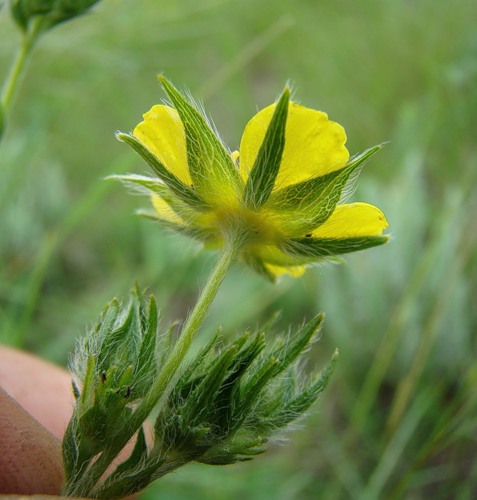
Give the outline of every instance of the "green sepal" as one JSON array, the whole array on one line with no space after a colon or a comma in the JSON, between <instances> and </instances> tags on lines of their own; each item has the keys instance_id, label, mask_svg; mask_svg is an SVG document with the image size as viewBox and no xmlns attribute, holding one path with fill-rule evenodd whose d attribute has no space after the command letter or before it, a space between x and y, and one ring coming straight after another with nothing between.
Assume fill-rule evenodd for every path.
<instances>
[{"instance_id":1,"label":"green sepal","mask_svg":"<svg viewBox=\"0 0 477 500\"><path fill-rule=\"evenodd\" d=\"M264 204L269 198L275 183L281 164L285 142L285 131L288 113L290 95L290 91L287 86L283 92L278 101L272 117L252 168L245 187L244 198L245 203L250 207L254 209L258 208Z\"/></svg>"},{"instance_id":2,"label":"green sepal","mask_svg":"<svg viewBox=\"0 0 477 500\"><path fill-rule=\"evenodd\" d=\"M159 80L175 107L183 124L185 132L188 168L194 187L201 196L206 199L212 199L221 194L220 191L223 187L225 195L229 195L231 187L237 193L241 191L242 181L230 154L225 148L202 114L189 102L181 94L164 76L159 75Z\"/></svg>"},{"instance_id":3,"label":"green sepal","mask_svg":"<svg viewBox=\"0 0 477 500\"><path fill-rule=\"evenodd\" d=\"M159 179L152 177L133 174L127 175L116 175L108 176L105 180L119 180L124 186L133 190L140 194L152 195L156 195L163 199L177 215L185 220L194 219L197 215L196 211L191 208L191 206L183 202L183 200L177 197L164 182Z\"/></svg>"},{"instance_id":4,"label":"green sepal","mask_svg":"<svg viewBox=\"0 0 477 500\"><path fill-rule=\"evenodd\" d=\"M170 229L178 233L199 241L205 245L215 249L220 246L220 239L215 237L215 235L210 231L203 229L199 226L193 225L179 224L160 217L155 211L148 209L141 209L134 212L138 215L147 219L158 222L165 228Z\"/></svg>"},{"instance_id":5,"label":"green sepal","mask_svg":"<svg viewBox=\"0 0 477 500\"><path fill-rule=\"evenodd\" d=\"M113 175L106 177L106 180L118 180L125 186L134 190L141 194L154 194L159 196L165 200L169 204L175 197L168 186L164 184L164 182L154 177L134 174L127 174L123 175Z\"/></svg>"},{"instance_id":6,"label":"green sepal","mask_svg":"<svg viewBox=\"0 0 477 500\"><path fill-rule=\"evenodd\" d=\"M198 225L192 223L188 226L187 221L194 221L197 216L197 212L172 193L170 189L161 180L152 177L137 175L118 175L106 177L107 179L118 180L124 185L142 194L157 195L166 202L174 213L180 218L184 220L184 224L177 223L163 218L153 209L139 210L135 213L146 218L158 221L164 226L186 235L204 242L210 238L210 231L204 230Z\"/></svg>"},{"instance_id":7,"label":"green sepal","mask_svg":"<svg viewBox=\"0 0 477 500\"><path fill-rule=\"evenodd\" d=\"M241 256L245 264L258 274L265 278L273 284L276 283L277 279L276 275L275 275L268 270L265 264L262 259L256 256L252 253L247 253Z\"/></svg>"},{"instance_id":8,"label":"green sepal","mask_svg":"<svg viewBox=\"0 0 477 500\"><path fill-rule=\"evenodd\" d=\"M313 262L319 259L331 257L345 253L354 252L370 248L384 244L389 241L389 236L385 235L383 236L353 237L345 238L308 238L290 239L282 244L282 250L289 255L299 257L305 262Z\"/></svg>"},{"instance_id":9,"label":"green sepal","mask_svg":"<svg viewBox=\"0 0 477 500\"><path fill-rule=\"evenodd\" d=\"M205 209L207 205L205 202L194 190L183 183L159 161L157 157L150 152L134 135L118 132L116 135L117 139L127 144L143 158L146 162L154 171L159 178L165 182L172 192L188 205L194 208L201 210Z\"/></svg>"},{"instance_id":10,"label":"green sepal","mask_svg":"<svg viewBox=\"0 0 477 500\"><path fill-rule=\"evenodd\" d=\"M342 168L312 179L283 188L272 195L269 200L270 207L282 212L288 212L289 217L283 217L287 222L289 231L297 235L305 233L326 221L334 210L351 178L355 177L365 162L374 154L381 149L383 145L377 145L351 158L346 165Z\"/></svg>"}]
</instances>

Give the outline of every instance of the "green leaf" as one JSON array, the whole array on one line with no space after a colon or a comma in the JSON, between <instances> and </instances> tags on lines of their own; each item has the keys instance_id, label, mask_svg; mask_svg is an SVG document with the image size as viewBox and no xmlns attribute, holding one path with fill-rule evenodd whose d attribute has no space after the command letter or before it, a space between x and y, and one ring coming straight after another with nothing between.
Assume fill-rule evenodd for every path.
<instances>
[{"instance_id":1,"label":"green leaf","mask_svg":"<svg viewBox=\"0 0 477 500\"><path fill-rule=\"evenodd\" d=\"M274 193L269 200L269 205L279 212L289 212L290 230L297 234L303 234L327 220L334 210L351 178L356 175L365 162L383 146L379 145L368 149L360 154L355 156L342 168L309 180L289 186Z\"/></svg>"},{"instance_id":2,"label":"green leaf","mask_svg":"<svg viewBox=\"0 0 477 500\"><path fill-rule=\"evenodd\" d=\"M205 416L209 414L211 409L214 404L216 396L222 386L230 366L237 351L237 346L232 344L229 348L225 349L210 368L207 373L192 393L187 398L187 405L183 412L185 422L191 427L201 420Z\"/></svg>"},{"instance_id":3,"label":"green leaf","mask_svg":"<svg viewBox=\"0 0 477 500\"><path fill-rule=\"evenodd\" d=\"M72 476L76 468L79 456L79 453L77 441L77 422L76 413L74 412L68 424L67 428L63 437L62 446L63 465L65 474L65 481L68 481Z\"/></svg>"},{"instance_id":4,"label":"green leaf","mask_svg":"<svg viewBox=\"0 0 477 500\"><path fill-rule=\"evenodd\" d=\"M94 389L95 361L95 356L89 355L86 361L85 375L83 381L83 385L80 402L83 407L87 408L94 403Z\"/></svg>"},{"instance_id":5,"label":"green leaf","mask_svg":"<svg viewBox=\"0 0 477 500\"><path fill-rule=\"evenodd\" d=\"M230 422L235 409L234 406L235 395L238 394L240 380L265 347L265 339L263 334L259 333L254 336L251 341L246 344L238 351L233 360L228 375L223 381L215 402L215 410L212 416L213 418L212 423L218 426L220 430L218 434L227 434L231 427ZM245 334L233 344L239 347L240 341L248 339L248 334Z\"/></svg>"},{"instance_id":6,"label":"green leaf","mask_svg":"<svg viewBox=\"0 0 477 500\"><path fill-rule=\"evenodd\" d=\"M110 336L118 317L120 305L117 299L115 297L103 310L99 321L92 334L87 340L87 347L92 355L94 352L95 360L95 374L101 374L111 362L110 355L111 355L111 351L107 349L107 340ZM86 387L86 382L84 382L83 395Z\"/></svg>"},{"instance_id":7,"label":"green leaf","mask_svg":"<svg viewBox=\"0 0 477 500\"><path fill-rule=\"evenodd\" d=\"M288 340L285 344L274 351L272 355L279 360L276 369L275 376L282 372L292 364L307 348L315 337L319 334L324 318L324 314L320 313L311 320L298 332L290 336Z\"/></svg>"},{"instance_id":8,"label":"green leaf","mask_svg":"<svg viewBox=\"0 0 477 500\"><path fill-rule=\"evenodd\" d=\"M240 378L266 346L264 334L261 332L254 335L252 339L247 343L244 342L250 337L248 333L245 334L234 343L239 350L234 358L230 372L224 382L226 385L233 384Z\"/></svg>"},{"instance_id":9,"label":"green leaf","mask_svg":"<svg viewBox=\"0 0 477 500\"><path fill-rule=\"evenodd\" d=\"M146 323L143 327L143 337L138 356L139 361L135 366L135 372L133 376L135 383L135 389L139 389L141 393L146 392L149 388L150 380L154 380L154 376L157 371L156 352L157 337L158 317L158 311L154 296L150 294L148 307L147 311L140 311ZM145 384L144 388L141 387Z\"/></svg>"},{"instance_id":10,"label":"green leaf","mask_svg":"<svg viewBox=\"0 0 477 500\"><path fill-rule=\"evenodd\" d=\"M189 172L195 188L204 199L213 199L222 194L229 196L235 192L240 192L242 183L239 173L230 155L202 115L182 95L162 74L159 79L164 89L170 98L180 117L184 127L186 139L187 157Z\"/></svg>"},{"instance_id":11,"label":"green leaf","mask_svg":"<svg viewBox=\"0 0 477 500\"><path fill-rule=\"evenodd\" d=\"M277 338L266 352L265 335L261 330L252 335L247 331L231 344L222 346L219 333L195 355L156 409L157 416L154 428L154 441L149 452L140 420L136 420L137 403L132 402L148 396L141 388L141 383L150 388L160 366L167 362L173 343L172 332L157 337L157 306L153 296L146 298L136 285L132 290L128 304L113 300L103 312L97 326L89 331L90 337L78 345L74 365L84 388L76 403L72 419L66 432L63 447L67 483L65 491L103 499L117 498L137 492L154 480L193 460L216 465L240 462L265 451L268 440L292 421L300 417L324 389L331 373L331 368L323 371L318 379L304 385L299 363L301 356L318 333L323 319L323 315L318 315L302 327L296 334ZM140 428L132 454L108 477L94 487L89 475L112 449L116 454L115 443L122 443L132 425L134 429ZM77 368L82 361L86 367Z\"/></svg>"},{"instance_id":12,"label":"green leaf","mask_svg":"<svg viewBox=\"0 0 477 500\"><path fill-rule=\"evenodd\" d=\"M202 364L205 364L205 360L207 356L212 350L218 346L221 330L219 329L205 346L200 349L192 361L188 365L185 369L183 373L176 386L177 387L177 391L181 391L185 384L188 384L193 375L196 370L200 368Z\"/></svg>"},{"instance_id":13,"label":"green leaf","mask_svg":"<svg viewBox=\"0 0 477 500\"><path fill-rule=\"evenodd\" d=\"M194 208L202 210L207 206L203 199L192 189L183 183L158 160L136 137L131 134L117 133L116 136L118 140L127 144L139 154L154 171L159 178L165 182L172 192L188 205Z\"/></svg>"},{"instance_id":14,"label":"green leaf","mask_svg":"<svg viewBox=\"0 0 477 500\"><path fill-rule=\"evenodd\" d=\"M298 397L289 403L285 409L285 413L289 413L290 417L294 414L294 418L290 418L290 421L294 419L297 415L303 414L316 400L326 387L328 384L334 370L338 357L338 351L336 350L330 362L320 373L316 380L307 386ZM279 424L282 425L289 422L284 422Z\"/></svg>"},{"instance_id":15,"label":"green leaf","mask_svg":"<svg viewBox=\"0 0 477 500\"><path fill-rule=\"evenodd\" d=\"M259 397L263 389L273 377L279 364L279 360L273 357L268 357L265 363L261 366L260 370L256 371L249 380L245 383L240 395L237 399L236 403L237 412L235 416L234 426L233 429L235 430L239 428L247 417L251 407L252 407Z\"/></svg>"},{"instance_id":16,"label":"green leaf","mask_svg":"<svg viewBox=\"0 0 477 500\"><path fill-rule=\"evenodd\" d=\"M137 334L134 329L129 327L132 325L134 314L134 305L132 301L127 305L126 313L121 317L118 316L118 304L113 304L105 319L102 323L99 331L97 335L101 339L100 350L98 354L96 374L99 375L107 371L110 366L115 366L118 356L118 346L121 346L123 352L133 343L132 335L136 336ZM123 360L127 365L129 361L127 354ZM125 335L127 331L131 332L129 336ZM112 314L115 316L110 316Z\"/></svg>"},{"instance_id":17,"label":"green leaf","mask_svg":"<svg viewBox=\"0 0 477 500\"><path fill-rule=\"evenodd\" d=\"M334 370L338 357L338 351L336 350L329 364L323 369L315 380L310 383L296 395L292 397L287 401L282 401L277 410L265 417L258 418L257 427L264 432L273 432L277 429L283 429L292 422L300 418L318 398L326 387Z\"/></svg>"},{"instance_id":18,"label":"green leaf","mask_svg":"<svg viewBox=\"0 0 477 500\"><path fill-rule=\"evenodd\" d=\"M116 481L106 482L94 491L94 498L105 500L109 500L117 498L121 498L138 492L142 490L156 478L161 467L166 460L162 457L153 457L147 461L139 468L122 474Z\"/></svg>"},{"instance_id":19,"label":"green leaf","mask_svg":"<svg viewBox=\"0 0 477 500\"><path fill-rule=\"evenodd\" d=\"M280 166L285 145L285 131L289 105L290 92L287 86L281 96L277 104L273 115L251 171L245 188L244 199L247 205L255 209L263 205L268 199L272 191Z\"/></svg>"},{"instance_id":20,"label":"green leaf","mask_svg":"<svg viewBox=\"0 0 477 500\"><path fill-rule=\"evenodd\" d=\"M250 431L242 432L239 431L232 439L229 439L217 446L213 447L201 456L197 461L209 465L226 465L253 459L253 457L266 451L267 439L262 436L250 434Z\"/></svg>"}]
</instances>

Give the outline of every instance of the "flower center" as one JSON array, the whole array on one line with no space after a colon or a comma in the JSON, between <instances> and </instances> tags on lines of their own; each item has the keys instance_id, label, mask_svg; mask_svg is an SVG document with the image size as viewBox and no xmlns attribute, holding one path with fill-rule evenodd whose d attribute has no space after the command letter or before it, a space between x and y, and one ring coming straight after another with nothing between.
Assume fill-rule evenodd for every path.
<instances>
[{"instance_id":1,"label":"flower center","mask_svg":"<svg viewBox=\"0 0 477 500\"><path fill-rule=\"evenodd\" d=\"M201 217L200 225L213 229L223 237L227 238L227 235L240 229L244 230L247 234L247 244L274 244L282 238L282 232L274 214L262 208L256 212L238 202L234 207L231 203L229 206L218 208Z\"/></svg>"}]
</instances>

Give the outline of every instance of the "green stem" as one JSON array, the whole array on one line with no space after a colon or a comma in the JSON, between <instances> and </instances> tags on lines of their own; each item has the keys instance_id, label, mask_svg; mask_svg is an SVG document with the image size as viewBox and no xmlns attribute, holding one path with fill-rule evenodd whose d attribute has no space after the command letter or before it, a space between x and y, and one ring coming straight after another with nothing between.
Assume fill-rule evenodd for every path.
<instances>
[{"instance_id":1,"label":"green stem","mask_svg":"<svg viewBox=\"0 0 477 500\"><path fill-rule=\"evenodd\" d=\"M242 231L238 233L229 239L221 254L219 259L197 301L183 326L180 337L166 363L146 396L142 401L124 428L120 429L115 439L111 439L111 444L98 458L88 471L81 478L76 480L74 484L66 485L64 494L71 496L86 496L90 495L95 485L113 461L124 447L131 439L161 399L164 400L172 383L180 373L180 369L194 339L227 272L230 268L243 244L245 235Z\"/></svg>"},{"instance_id":2,"label":"green stem","mask_svg":"<svg viewBox=\"0 0 477 500\"><path fill-rule=\"evenodd\" d=\"M24 36L20 49L15 58L2 88L0 116L0 139L3 134L5 126L5 121L11 107L15 94L25 70L26 65L30 57L33 48L42 30L43 17L37 17L32 23L30 27Z\"/></svg>"}]
</instances>

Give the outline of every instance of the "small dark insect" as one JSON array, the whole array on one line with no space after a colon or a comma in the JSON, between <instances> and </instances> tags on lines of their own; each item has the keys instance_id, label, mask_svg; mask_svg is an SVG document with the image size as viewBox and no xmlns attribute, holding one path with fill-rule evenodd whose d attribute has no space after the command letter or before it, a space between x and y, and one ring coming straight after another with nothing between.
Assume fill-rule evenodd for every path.
<instances>
[{"instance_id":1,"label":"small dark insect","mask_svg":"<svg viewBox=\"0 0 477 500\"><path fill-rule=\"evenodd\" d=\"M124 398L127 399L129 398L132 392L132 388L131 386L127 386L125 393L123 395ZM118 389L115 393L118 395L122 394L121 393L121 389Z\"/></svg>"},{"instance_id":2,"label":"small dark insect","mask_svg":"<svg viewBox=\"0 0 477 500\"><path fill-rule=\"evenodd\" d=\"M106 372L102 372L101 375L101 381L104 383L106 380L107 379Z\"/></svg>"},{"instance_id":3,"label":"small dark insect","mask_svg":"<svg viewBox=\"0 0 477 500\"><path fill-rule=\"evenodd\" d=\"M309 238L313 236L311 235L313 234L309 233L304 236L307 238Z\"/></svg>"}]
</instances>

